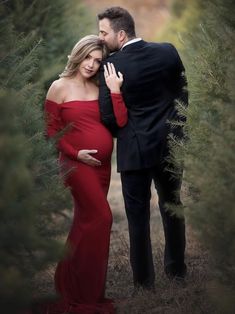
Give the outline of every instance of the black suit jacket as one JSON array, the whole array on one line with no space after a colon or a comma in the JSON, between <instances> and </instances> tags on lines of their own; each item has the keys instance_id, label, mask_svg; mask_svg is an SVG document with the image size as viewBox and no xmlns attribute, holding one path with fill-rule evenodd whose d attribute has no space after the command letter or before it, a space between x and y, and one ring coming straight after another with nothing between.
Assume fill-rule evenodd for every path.
<instances>
[{"instance_id":1,"label":"black suit jacket","mask_svg":"<svg viewBox=\"0 0 235 314\"><path fill-rule=\"evenodd\" d=\"M155 165L167 155L169 150L167 140L169 133L173 133L178 136L182 136L182 127L173 128L168 120L179 120L180 118L177 111L175 101L177 99L187 104L187 92L184 88L186 84L183 65L179 56L173 45L166 43L149 43L142 40L135 43L129 44L121 50L109 56L104 63L111 62L115 65L116 70L122 72L124 79L121 89L125 103L128 109L128 123L122 128L118 129L113 111L109 90L106 85L103 73L103 67L101 67L100 76L100 90L99 99L101 118L103 122L117 138L117 165L118 171L134 170L147 168Z\"/></svg>"}]
</instances>

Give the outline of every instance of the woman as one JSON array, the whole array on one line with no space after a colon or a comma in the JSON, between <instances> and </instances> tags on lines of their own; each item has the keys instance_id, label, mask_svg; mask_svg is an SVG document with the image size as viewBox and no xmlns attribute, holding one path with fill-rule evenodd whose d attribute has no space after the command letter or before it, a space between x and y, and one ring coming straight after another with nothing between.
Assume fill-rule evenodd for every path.
<instances>
[{"instance_id":1,"label":"woman","mask_svg":"<svg viewBox=\"0 0 235 314\"><path fill-rule=\"evenodd\" d=\"M107 270L112 216L107 199L110 180L111 162L111 156L113 148L113 140L111 135L101 122L98 104L98 88L96 80L96 76L103 58L107 55L107 49L102 41L96 35L90 35L83 38L76 44L68 58L67 66L58 80L54 81L48 91L45 103L45 107L48 138L58 138L57 147L60 154L60 161L65 172L65 184L70 188L74 202L74 216L72 226L68 236L67 243L69 251L65 258L58 264L55 275L55 286L61 300L53 305L47 307L47 313L80 313L84 314L105 313L114 313L112 302L104 298L106 274ZM112 96L113 106L117 121L120 127L125 125L127 118L127 112L120 91L123 80L122 73L117 74L113 65L109 64L105 69L104 74Z\"/></svg>"}]
</instances>

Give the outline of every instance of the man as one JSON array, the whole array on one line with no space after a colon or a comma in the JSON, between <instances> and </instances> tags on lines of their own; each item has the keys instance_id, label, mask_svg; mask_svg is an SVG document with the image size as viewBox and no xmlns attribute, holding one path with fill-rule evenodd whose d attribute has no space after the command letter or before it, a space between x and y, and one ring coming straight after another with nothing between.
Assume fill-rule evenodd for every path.
<instances>
[{"instance_id":1,"label":"man","mask_svg":"<svg viewBox=\"0 0 235 314\"><path fill-rule=\"evenodd\" d=\"M186 271L186 266L184 262L185 240L185 226L184 217L176 216L169 207L169 204L175 206L181 205L180 197L181 179L182 175L177 178L167 169L172 166L169 160L169 149L168 138L171 133L181 138L183 134L182 126L172 127L168 120L180 120L175 103L177 99L187 104L187 93L184 89L185 84L184 68L176 49L170 44L148 43L140 38L136 38L134 20L127 10L119 7L111 7L98 15L100 38L105 41L111 52L115 52L108 57L106 61L114 64L115 68L123 74L124 80L121 90L128 112L128 122L123 128L117 129L109 93L102 72L100 78L100 94L99 98L102 121L117 137L117 168L121 174L122 188L129 228L130 242L130 259L133 272L134 286L149 289L154 288L154 282L155 278L150 237L150 211L151 183L153 179L159 198L159 206L164 227L165 241L164 268L167 275L171 278L184 278Z\"/></svg>"}]
</instances>

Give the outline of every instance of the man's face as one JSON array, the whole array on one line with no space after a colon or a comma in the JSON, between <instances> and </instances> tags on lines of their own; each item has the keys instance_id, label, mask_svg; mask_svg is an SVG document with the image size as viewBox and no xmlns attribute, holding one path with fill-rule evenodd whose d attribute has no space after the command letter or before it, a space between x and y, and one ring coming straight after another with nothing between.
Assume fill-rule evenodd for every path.
<instances>
[{"instance_id":1,"label":"man's face","mask_svg":"<svg viewBox=\"0 0 235 314\"><path fill-rule=\"evenodd\" d=\"M99 38L105 42L111 52L113 52L119 50L121 47L121 43L119 42L119 38L118 34L120 33L115 33L113 29L111 28L109 19L105 18L99 21Z\"/></svg>"}]
</instances>

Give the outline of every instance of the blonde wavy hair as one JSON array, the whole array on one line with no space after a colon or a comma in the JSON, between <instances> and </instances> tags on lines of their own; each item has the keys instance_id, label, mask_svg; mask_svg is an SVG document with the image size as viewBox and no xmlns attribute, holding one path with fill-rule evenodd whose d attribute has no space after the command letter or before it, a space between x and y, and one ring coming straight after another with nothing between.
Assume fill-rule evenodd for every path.
<instances>
[{"instance_id":1,"label":"blonde wavy hair","mask_svg":"<svg viewBox=\"0 0 235 314\"><path fill-rule=\"evenodd\" d=\"M92 51L97 50L101 50L102 52L102 59L106 58L108 54L108 49L107 47L101 39L96 35L87 35L79 40L73 48L70 55L69 54L67 64L64 70L59 76L62 77L70 77L74 76L77 72L78 68L81 63ZM98 78L95 75L94 79Z\"/></svg>"}]
</instances>

